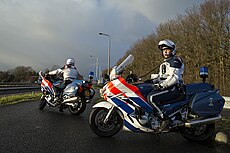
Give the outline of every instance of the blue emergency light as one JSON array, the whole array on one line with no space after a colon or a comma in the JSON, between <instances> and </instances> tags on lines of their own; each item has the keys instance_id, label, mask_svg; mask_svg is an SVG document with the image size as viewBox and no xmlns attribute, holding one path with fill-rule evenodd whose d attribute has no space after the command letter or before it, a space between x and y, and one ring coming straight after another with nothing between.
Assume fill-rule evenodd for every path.
<instances>
[{"instance_id":1,"label":"blue emergency light","mask_svg":"<svg viewBox=\"0 0 230 153\"><path fill-rule=\"evenodd\" d=\"M208 79L208 67L204 66L200 67L200 76L203 80L204 83L207 77Z\"/></svg>"},{"instance_id":2,"label":"blue emergency light","mask_svg":"<svg viewBox=\"0 0 230 153\"><path fill-rule=\"evenodd\" d=\"M89 78L93 78L94 76L94 72L90 71L92 72L89 72Z\"/></svg>"}]
</instances>

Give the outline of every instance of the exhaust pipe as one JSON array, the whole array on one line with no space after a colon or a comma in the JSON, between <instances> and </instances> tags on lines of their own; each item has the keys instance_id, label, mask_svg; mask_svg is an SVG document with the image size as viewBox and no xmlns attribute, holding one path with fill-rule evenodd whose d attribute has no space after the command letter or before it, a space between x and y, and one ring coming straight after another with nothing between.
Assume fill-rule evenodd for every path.
<instances>
[{"instance_id":1,"label":"exhaust pipe","mask_svg":"<svg viewBox=\"0 0 230 153\"><path fill-rule=\"evenodd\" d=\"M72 102L76 102L77 99L78 101L78 97L71 97L73 98L65 99L62 103Z\"/></svg>"},{"instance_id":2,"label":"exhaust pipe","mask_svg":"<svg viewBox=\"0 0 230 153\"><path fill-rule=\"evenodd\" d=\"M185 127L188 127L189 128L195 125L198 125L199 123L199 125L211 123L221 120L221 115L218 115L218 116L210 118L198 120L190 121L192 122L187 122L185 123Z\"/></svg>"}]
</instances>

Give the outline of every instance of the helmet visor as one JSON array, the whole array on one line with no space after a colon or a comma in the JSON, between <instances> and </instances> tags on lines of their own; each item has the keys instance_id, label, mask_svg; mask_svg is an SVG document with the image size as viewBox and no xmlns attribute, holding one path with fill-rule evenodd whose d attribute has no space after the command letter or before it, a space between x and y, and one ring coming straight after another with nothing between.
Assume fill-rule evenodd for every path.
<instances>
[{"instance_id":1,"label":"helmet visor","mask_svg":"<svg viewBox=\"0 0 230 153\"><path fill-rule=\"evenodd\" d=\"M174 48L168 46L164 44L161 45L159 45L159 48L161 51L165 49L170 49L170 50Z\"/></svg>"}]
</instances>

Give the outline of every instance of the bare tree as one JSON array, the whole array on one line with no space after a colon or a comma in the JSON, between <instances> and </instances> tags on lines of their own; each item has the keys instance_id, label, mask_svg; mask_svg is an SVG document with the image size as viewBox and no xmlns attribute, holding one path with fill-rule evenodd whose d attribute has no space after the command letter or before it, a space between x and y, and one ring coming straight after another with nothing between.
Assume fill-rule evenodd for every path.
<instances>
[{"instance_id":1,"label":"bare tree","mask_svg":"<svg viewBox=\"0 0 230 153\"><path fill-rule=\"evenodd\" d=\"M184 79L186 83L188 83L200 81L199 75L199 67L205 65L209 67L209 76L208 81L221 89L221 93L224 95L230 95L230 83L229 79L230 73L230 61L229 57L230 53L230 0L208 0L199 6L195 6L185 11L186 15L178 15L176 19L160 24L156 29L156 33L153 33L133 44L126 54L131 53L135 56L135 60L133 64L130 68L139 75L145 74L152 70L154 66L159 65L159 59L162 55L157 47L157 41L164 39L172 39L177 45L177 55L183 58L185 65L185 70Z\"/></svg>"}]
</instances>

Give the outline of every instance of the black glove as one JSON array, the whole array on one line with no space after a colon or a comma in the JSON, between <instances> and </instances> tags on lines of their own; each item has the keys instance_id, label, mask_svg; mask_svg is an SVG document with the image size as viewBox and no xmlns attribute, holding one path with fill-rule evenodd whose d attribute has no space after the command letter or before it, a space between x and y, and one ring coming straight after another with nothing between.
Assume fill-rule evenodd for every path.
<instances>
[{"instance_id":1,"label":"black glove","mask_svg":"<svg viewBox=\"0 0 230 153\"><path fill-rule=\"evenodd\" d=\"M159 84L154 84L153 86L154 90L162 90L164 88Z\"/></svg>"}]
</instances>

